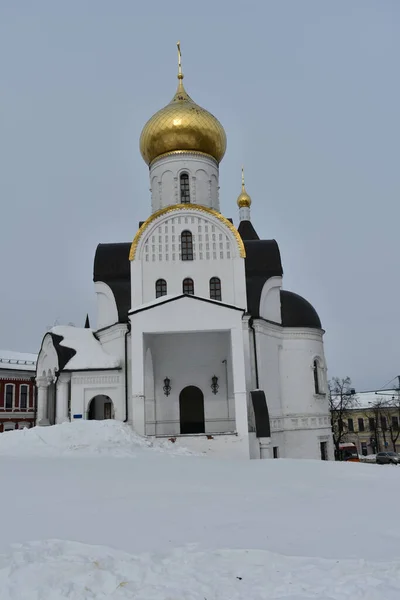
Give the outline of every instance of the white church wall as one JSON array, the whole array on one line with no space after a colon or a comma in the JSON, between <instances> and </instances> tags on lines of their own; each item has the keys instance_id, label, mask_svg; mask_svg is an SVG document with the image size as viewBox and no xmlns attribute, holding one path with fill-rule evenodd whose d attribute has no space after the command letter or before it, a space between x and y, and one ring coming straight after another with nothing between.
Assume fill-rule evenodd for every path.
<instances>
[{"instance_id":1,"label":"white church wall","mask_svg":"<svg viewBox=\"0 0 400 600\"><path fill-rule=\"evenodd\" d=\"M219 211L218 184L219 176L218 166L215 160L205 155L185 152L162 157L154 162L150 168L150 176L152 203L152 213L171 204L177 204L181 203L179 177L181 173L188 173L191 195L190 202L210 207Z\"/></svg>"},{"instance_id":2,"label":"white church wall","mask_svg":"<svg viewBox=\"0 0 400 600\"><path fill-rule=\"evenodd\" d=\"M217 277L221 280L222 302L246 308L246 293L244 260L240 255L237 239L229 228L212 215L188 207L188 211L173 212L162 215L153 223L148 226L137 246L135 257L131 262L131 285L132 309L155 298L155 287L157 279L164 279L167 283L167 295L182 294L183 279L193 278L195 295L210 298L210 278ZM191 231L193 238L193 260L182 261L180 257L180 235L185 230Z\"/></svg>"},{"instance_id":3,"label":"white church wall","mask_svg":"<svg viewBox=\"0 0 400 600\"><path fill-rule=\"evenodd\" d=\"M41 349L39 353L37 362L36 371L37 377L47 377L49 373L54 375L58 369L59 365L58 356L54 346L52 338L50 334L46 334L43 339Z\"/></svg>"},{"instance_id":4,"label":"white church wall","mask_svg":"<svg viewBox=\"0 0 400 600\"><path fill-rule=\"evenodd\" d=\"M114 411L114 419L122 421L125 419L125 397L123 373L119 372L111 372L104 371L100 372L94 371L76 372L72 374L71 383L71 420L84 419L88 418L89 405L92 399L98 395L107 396L112 400Z\"/></svg>"},{"instance_id":5,"label":"white church wall","mask_svg":"<svg viewBox=\"0 0 400 600\"><path fill-rule=\"evenodd\" d=\"M280 355L282 343L282 328L276 325L263 321L259 319L255 319L253 324L256 334L257 361L259 381L259 388L265 392L270 418L282 415L282 406L280 376Z\"/></svg>"},{"instance_id":6,"label":"white church wall","mask_svg":"<svg viewBox=\"0 0 400 600\"><path fill-rule=\"evenodd\" d=\"M305 429L297 431L286 431L284 435L285 437L285 446L286 456L297 459L310 459L321 460L321 442L326 442L328 445L328 456L329 460L333 460L334 457L333 452L332 434L329 428L315 430L309 429Z\"/></svg>"},{"instance_id":7,"label":"white church wall","mask_svg":"<svg viewBox=\"0 0 400 600\"><path fill-rule=\"evenodd\" d=\"M283 413L287 415L296 414L308 415L317 414L324 414L329 415L329 404L327 392L326 372L323 345L322 332L314 329L292 329L286 328L284 332L280 365L282 392L282 405ZM324 394L316 394L314 384L313 363L316 356L320 357L321 371L321 390Z\"/></svg>"},{"instance_id":8,"label":"white church wall","mask_svg":"<svg viewBox=\"0 0 400 600\"><path fill-rule=\"evenodd\" d=\"M263 287L260 299L259 313L261 317L267 320L276 322L277 323L281 323L281 309L280 290L282 286L282 277L272 277L266 281Z\"/></svg>"},{"instance_id":9,"label":"white church wall","mask_svg":"<svg viewBox=\"0 0 400 600\"><path fill-rule=\"evenodd\" d=\"M110 287L103 282L95 282L95 289L97 301L97 330L111 325L118 322L118 311L114 295Z\"/></svg>"}]
</instances>

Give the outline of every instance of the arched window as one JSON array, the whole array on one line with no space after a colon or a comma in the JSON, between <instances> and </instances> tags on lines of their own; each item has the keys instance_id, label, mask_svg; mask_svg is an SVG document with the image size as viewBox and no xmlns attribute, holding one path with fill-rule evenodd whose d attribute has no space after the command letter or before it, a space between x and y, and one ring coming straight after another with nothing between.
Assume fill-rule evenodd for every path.
<instances>
[{"instance_id":1,"label":"arched window","mask_svg":"<svg viewBox=\"0 0 400 600\"><path fill-rule=\"evenodd\" d=\"M190 190L189 175L186 173L182 173L180 176L180 199L181 203L190 203Z\"/></svg>"},{"instance_id":2,"label":"arched window","mask_svg":"<svg viewBox=\"0 0 400 600\"><path fill-rule=\"evenodd\" d=\"M184 230L181 235L181 260L193 260L193 242L192 235L190 231Z\"/></svg>"},{"instance_id":3,"label":"arched window","mask_svg":"<svg viewBox=\"0 0 400 600\"><path fill-rule=\"evenodd\" d=\"M183 293L185 294L194 295L194 283L192 279L191 278L187 278L183 280Z\"/></svg>"},{"instance_id":4,"label":"arched window","mask_svg":"<svg viewBox=\"0 0 400 600\"><path fill-rule=\"evenodd\" d=\"M320 386L319 364L318 360L314 360L313 364L313 368L314 384L315 394L319 394L321 393Z\"/></svg>"},{"instance_id":5,"label":"arched window","mask_svg":"<svg viewBox=\"0 0 400 600\"><path fill-rule=\"evenodd\" d=\"M14 402L14 385L12 384L7 384L5 387L5 409L8 410L12 410Z\"/></svg>"},{"instance_id":6,"label":"arched window","mask_svg":"<svg viewBox=\"0 0 400 600\"><path fill-rule=\"evenodd\" d=\"M167 284L166 280L162 279L158 279L155 284L156 298L158 298L167 294Z\"/></svg>"},{"instance_id":7,"label":"arched window","mask_svg":"<svg viewBox=\"0 0 400 600\"><path fill-rule=\"evenodd\" d=\"M212 277L209 284L210 286L210 298L216 300L220 301L222 300L221 287L221 280L217 277Z\"/></svg>"},{"instance_id":8,"label":"arched window","mask_svg":"<svg viewBox=\"0 0 400 600\"><path fill-rule=\"evenodd\" d=\"M29 389L28 385L24 384L20 386L20 393L19 406L21 410L26 410L28 407L28 397Z\"/></svg>"}]
</instances>

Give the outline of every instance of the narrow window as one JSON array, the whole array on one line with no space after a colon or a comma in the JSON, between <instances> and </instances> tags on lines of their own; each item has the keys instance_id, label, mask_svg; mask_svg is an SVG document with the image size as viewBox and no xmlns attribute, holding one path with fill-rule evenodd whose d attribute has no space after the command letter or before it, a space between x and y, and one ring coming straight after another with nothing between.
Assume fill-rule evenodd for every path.
<instances>
[{"instance_id":1,"label":"narrow window","mask_svg":"<svg viewBox=\"0 0 400 600\"><path fill-rule=\"evenodd\" d=\"M185 261L193 260L193 241L191 232L187 230L182 232L181 237L181 259Z\"/></svg>"},{"instance_id":2,"label":"narrow window","mask_svg":"<svg viewBox=\"0 0 400 600\"><path fill-rule=\"evenodd\" d=\"M364 424L364 420L363 418L359 418L358 421L358 428L359 432L364 432L365 430Z\"/></svg>"},{"instance_id":3,"label":"narrow window","mask_svg":"<svg viewBox=\"0 0 400 600\"><path fill-rule=\"evenodd\" d=\"M194 295L194 283L192 279L191 278L187 278L183 280L183 293L185 294Z\"/></svg>"},{"instance_id":4,"label":"narrow window","mask_svg":"<svg viewBox=\"0 0 400 600\"><path fill-rule=\"evenodd\" d=\"M182 173L180 176L180 195L181 203L190 203L190 192L189 175L186 173Z\"/></svg>"},{"instance_id":5,"label":"narrow window","mask_svg":"<svg viewBox=\"0 0 400 600\"><path fill-rule=\"evenodd\" d=\"M321 460L326 461L328 460L328 443L325 441L321 442L320 443L320 448Z\"/></svg>"},{"instance_id":6,"label":"narrow window","mask_svg":"<svg viewBox=\"0 0 400 600\"><path fill-rule=\"evenodd\" d=\"M392 429L396 431L399 429L399 420L397 416L393 416L392 419Z\"/></svg>"},{"instance_id":7,"label":"narrow window","mask_svg":"<svg viewBox=\"0 0 400 600\"><path fill-rule=\"evenodd\" d=\"M10 410L13 408L14 392L14 386L10 384L9 384L5 386L5 406L6 410Z\"/></svg>"},{"instance_id":8,"label":"narrow window","mask_svg":"<svg viewBox=\"0 0 400 600\"><path fill-rule=\"evenodd\" d=\"M313 367L314 382L315 394L320 394L319 377L319 365L317 360L314 360Z\"/></svg>"},{"instance_id":9,"label":"narrow window","mask_svg":"<svg viewBox=\"0 0 400 600\"><path fill-rule=\"evenodd\" d=\"M354 419L350 418L348 420L348 431L350 432L354 432L354 425L353 420Z\"/></svg>"},{"instance_id":10,"label":"narrow window","mask_svg":"<svg viewBox=\"0 0 400 600\"><path fill-rule=\"evenodd\" d=\"M219 278L215 277L214 277L210 279L210 298L216 300L221 301L222 297L221 290L221 282Z\"/></svg>"},{"instance_id":11,"label":"narrow window","mask_svg":"<svg viewBox=\"0 0 400 600\"><path fill-rule=\"evenodd\" d=\"M29 391L28 385L21 385L20 388L20 402L19 402L21 411L22 410L26 410L28 407L28 389Z\"/></svg>"},{"instance_id":12,"label":"narrow window","mask_svg":"<svg viewBox=\"0 0 400 600\"><path fill-rule=\"evenodd\" d=\"M158 279L155 284L156 298L158 298L167 294L167 284L166 280L162 279Z\"/></svg>"},{"instance_id":13,"label":"narrow window","mask_svg":"<svg viewBox=\"0 0 400 600\"><path fill-rule=\"evenodd\" d=\"M386 417L382 416L381 417L381 425L382 431L386 431L387 429L387 422Z\"/></svg>"},{"instance_id":14,"label":"narrow window","mask_svg":"<svg viewBox=\"0 0 400 600\"><path fill-rule=\"evenodd\" d=\"M273 446L273 458L275 459L279 458L279 447L275 446L274 448Z\"/></svg>"},{"instance_id":15,"label":"narrow window","mask_svg":"<svg viewBox=\"0 0 400 600\"><path fill-rule=\"evenodd\" d=\"M371 417L367 420L369 420L369 429L372 433L375 429L375 419Z\"/></svg>"},{"instance_id":16,"label":"narrow window","mask_svg":"<svg viewBox=\"0 0 400 600\"><path fill-rule=\"evenodd\" d=\"M368 455L367 442L361 442L361 453L363 456L367 456Z\"/></svg>"}]
</instances>

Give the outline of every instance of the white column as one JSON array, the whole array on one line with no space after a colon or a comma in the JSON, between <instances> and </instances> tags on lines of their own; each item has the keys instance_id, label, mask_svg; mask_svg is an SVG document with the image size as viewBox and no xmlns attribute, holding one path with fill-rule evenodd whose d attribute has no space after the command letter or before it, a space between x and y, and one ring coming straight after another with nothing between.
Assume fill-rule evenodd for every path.
<instances>
[{"instance_id":1,"label":"white column","mask_svg":"<svg viewBox=\"0 0 400 600\"><path fill-rule=\"evenodd\" d=\"M131 360L132 384L132 394L131 398L132 406L132 423L134 431L141 435L145 436L145 405L144 382L144 362L143 339L143 331L135 331L134 325L132 323L131 340L131 356L135 358Z\"/></svg>"},{"instance_id":2,"label":"white column","mask_svg":"<svg viewBox=\"0 0 400 600\"><path fill-rule=\"evenodd\" d=\"M36 379L38 391L37 405L36 424L40 426L49 425L49 422L47 416L47 402L48 382L46 377L40 377Z\"/></svg>"},{"instance_id":3,"label":"white column","mask_svg":"<svg viewBox=\"0 0 400 600\"><path fill-rule=\"evenodd\" d=\"M69 421L68 407L69 393L69 387L70 375L66 373L60 373L57 383L57 389L56 396L57 400L56 411L56 423L61 423Z\"/></svg>"},{"instance_id":4,"label":"white column","mask_svg":"<svg viewBox=\"0 0 400 600\"><path fill-rule=\"evenodd\" d=\"M232 363L233 381L235 405L236 430L239 435L244 438L247 445L247 455L249 455L248 433L248 417L247 398L244 349L242 328L240 323L237 328L231 330L231 341Z\"/></svg>"},{"instance_id":5,"label":"white column","mask_svg":"<svg viewBox=\"0 0 400 600\"><path fill-rule=\"evenodd\" d=\"M272 449L271 438L259 438L260 452L260 458L263 459L268 459L272 458Z\"/></svg>"}]
</instances>

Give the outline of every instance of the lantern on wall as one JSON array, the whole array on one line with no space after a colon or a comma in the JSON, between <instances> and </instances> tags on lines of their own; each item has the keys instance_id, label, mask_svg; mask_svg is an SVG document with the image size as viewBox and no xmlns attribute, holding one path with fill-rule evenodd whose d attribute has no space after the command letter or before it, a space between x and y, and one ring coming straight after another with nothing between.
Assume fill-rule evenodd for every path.
<instances>
[{"instance_id":1,"label":"lantern on wall","mask_svg":"<svg viewBox=\"0 0 400 600\"><path fill-rule=\"evenodd\" d=\"M165 395L168 396L170 395L171 390L170 379L167 377L165 377L164 382L163 390Z\"/></svg>"},{"instance_id":2,"label":"lantern on wall","mask_svg":"<svg viewBox=\"0 0 400 600\"><path fill-rule=\"evenodd\" d=\"M217 394L218 392L219 387L218 382L218 378L215 374L212 378L212 382L211 387L213 394Z\"/></svg>"}]
</instances>

